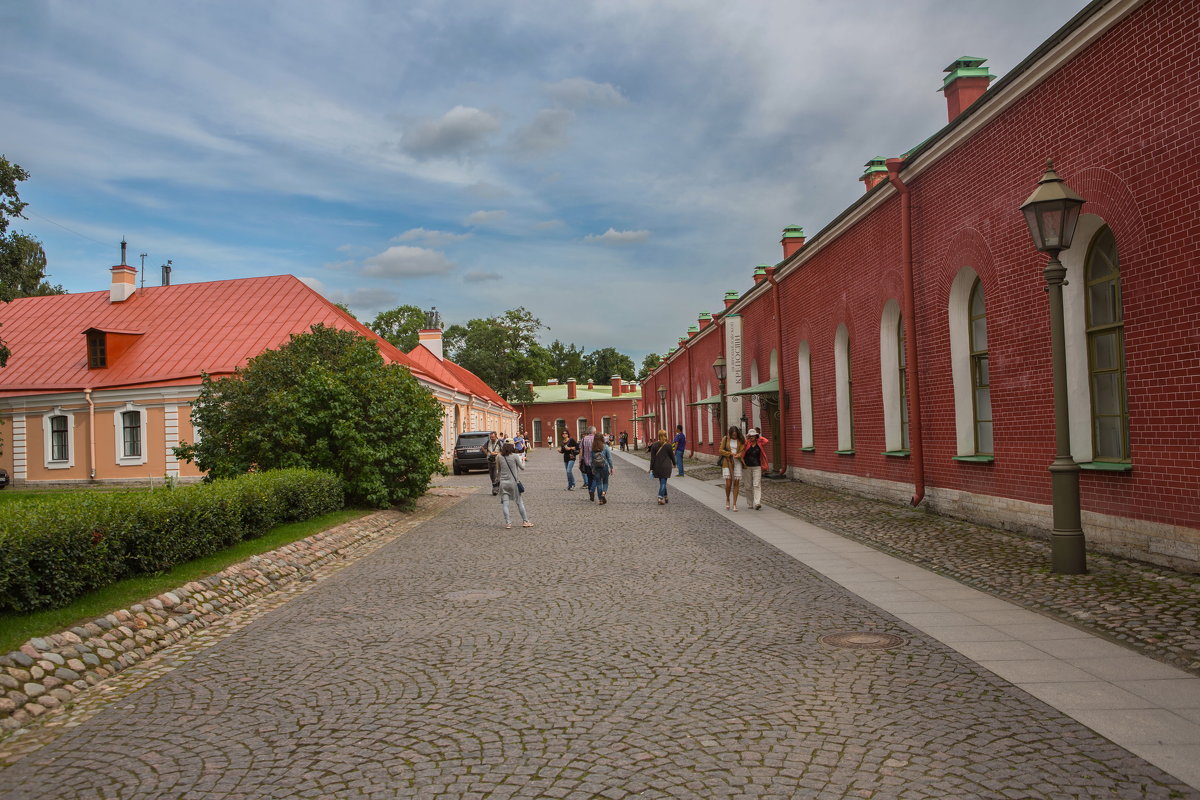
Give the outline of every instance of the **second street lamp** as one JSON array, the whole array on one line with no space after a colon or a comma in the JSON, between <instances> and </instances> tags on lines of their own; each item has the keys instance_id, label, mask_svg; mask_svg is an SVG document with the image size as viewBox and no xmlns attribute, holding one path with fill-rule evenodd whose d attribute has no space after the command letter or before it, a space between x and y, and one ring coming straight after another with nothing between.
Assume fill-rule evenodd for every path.
<instances>
[{"instance_id":1,"label":"second street lamp","mask_svg":"<svg viewBox=\"0 0 1200 800\"><path fill-rule=\"evenodd\" d=\"M719 385L719 391L720 403L719 407L720 429L720 436L723 437L727 434L726 421L726 404L725 391L726 369L726 362L723 356L718 356L712 366Z\"/></svg>"},{"instance_id":2,"label":"second street lamp","mask_svg":"<svg viewBox=\"0 0 1200 800\"><path fill-rule=\"evenodd\" d=\"M1063 289L1067 271L1057 257L1061 251L1070 248L1084 199L1074 192L1053 170L1052 162L1047 162L1047 170L1039 182L1039 186L1021 207L1036 249L1051 255L1044 272L1050 304L1052 360L1056 456L1049 468L1052 478L1053 529L1051 539L1053 572L1061 574L1083 574L1087 572L1085 542L1081 524L1079 478L1080 468L1071 456L1063 300Z\"/></svg>"},{"instance_id":3,"label":"second street lamp","mask_svg":"<svg viewBox=\"0 0 1200 800\"><path fill-rule=\"evenodd\" d=\"M658 422L658 426L659 430L666 430L666 409L665 400L667 392L667 388L665 384L660 384L657 389L659 400L659 412L660 416Z\"/></svg>"}]
</instances>

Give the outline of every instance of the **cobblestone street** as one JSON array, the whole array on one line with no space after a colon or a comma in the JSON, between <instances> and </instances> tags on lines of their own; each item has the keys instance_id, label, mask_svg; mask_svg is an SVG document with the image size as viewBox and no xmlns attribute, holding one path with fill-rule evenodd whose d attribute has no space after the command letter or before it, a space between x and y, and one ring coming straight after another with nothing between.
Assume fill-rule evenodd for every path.
<instances>
[{"instance_id":1,"label":"cobblestone street","mask_svg":"<svg viewBox=\"0 0 1200 800\"><path fill-rule=\"evenodd\" d=\"M524 477L533 528L504 530L499 506L479 473L444 481L482 490L220 640L180 644L190 655L136 692L127 693L0 774L0 798L612 798L1193 798L1200 793L747 533L707 507L674 491L667 507L653 502L657 481L619 460L607 506L589 503L585 491L565 492L560 457L539 450ZM894 634L901 643L883 650L838 646L822 639L838 633ZM111 682L135 679L135 667Z\"/></svg>"}]
</instances>

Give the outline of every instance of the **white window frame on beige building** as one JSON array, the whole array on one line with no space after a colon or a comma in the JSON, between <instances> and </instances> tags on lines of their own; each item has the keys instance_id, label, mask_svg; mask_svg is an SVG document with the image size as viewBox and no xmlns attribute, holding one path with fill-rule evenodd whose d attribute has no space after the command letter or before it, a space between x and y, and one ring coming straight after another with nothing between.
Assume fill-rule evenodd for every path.
<instances>
[{"instance_id":1,"label":"white window frame on beige building","mask_svg":"<svg viewBox=\"0 0 1200 800\"><path fill-rule=\"evenodd\" d=\"M44 449L43 454L44 468L48 470L55 469L69 469L75 467L75 450L74 443L75 429L74 412L64 409L60 406L56 406L43 414ZM64 460L52 460L52 436L51 419L58 416L63 416L67 418L67 450L68 458Z\"/></svg>"},{"instance_id":2,"label":"white window frame on beige building","mask_svg":"<svg viewBox=\"0 0 1200 800\"><path fill-rule=\"evenodd\" d=\"M119 466L138 466L146 464L148 459L147 424L147 417L146 408L127 401L123 406L113 409L113 419L115 442L115 463ZM135 412L139 414L139 423L140 455L127 457L123 455L124 451L123 421L125 412Z\"/></svg>"}]
</instances>

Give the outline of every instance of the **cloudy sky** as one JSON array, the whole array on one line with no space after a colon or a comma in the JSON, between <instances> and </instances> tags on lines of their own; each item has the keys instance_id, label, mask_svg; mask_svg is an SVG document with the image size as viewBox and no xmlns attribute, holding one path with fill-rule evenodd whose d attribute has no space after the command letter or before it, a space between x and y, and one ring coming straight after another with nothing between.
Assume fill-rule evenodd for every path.
<instances>
[{"instance_id":1,"label":"cloudy sky","mask_svg":"<svg viewBox=\"0 0 1200 800\"><path fill-rule=\"evenodd\" d=\"M439 307L448 323L524 305L551 328L544 334L592 349L612 345L636 357L668 348L701 311L718 309L725 290L748 288L754 265L779 261L781 228L793 223L814 234L863 192L857 179L867 158L906 151L946 123L940 70L960 55L986 57L993 74L1003 75L1087 3L1083 0L797 0L778 2L707 0L500 1L130 0L0 0L0 152L31 172L21 191L29 219L15 226L45 242L51 279L75 293L105 288L125 235L135 267L146 252L147 284L157 284L161 263L173 259L175 283L293 273L366 320L400 303Z\"/></svg>"}]
</instances>

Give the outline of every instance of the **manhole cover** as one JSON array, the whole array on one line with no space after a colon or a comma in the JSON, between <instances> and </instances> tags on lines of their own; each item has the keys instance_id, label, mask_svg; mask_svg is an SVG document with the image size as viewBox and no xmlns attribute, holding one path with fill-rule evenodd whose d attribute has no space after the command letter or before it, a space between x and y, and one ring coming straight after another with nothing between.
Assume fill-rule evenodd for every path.
<instances>
[{"instance_id":1,"label":"manhole cover","mask_svg":"<svg viewBox=\"0 0 1200 800\"><path fill-rule=\"evenodd\" d=\"M819 638L821 642L836 647L852 649L887 649L904 644L906 640L902 637L893 634L869 632L853 632L849 633L828 634Z\"/></svg>"},{"instance_id":2,"label":"manhole cover","mask_svg":"<svg viewBox=\"0 0 1200 800\"><path fill-rule=\"evenodd\" d=\"M449 600L456 601L490 600L497 599L506 595L506 591L492 590L473 589L450 592L442 595L442 598Z\"/></svg>"}]
</instances>

